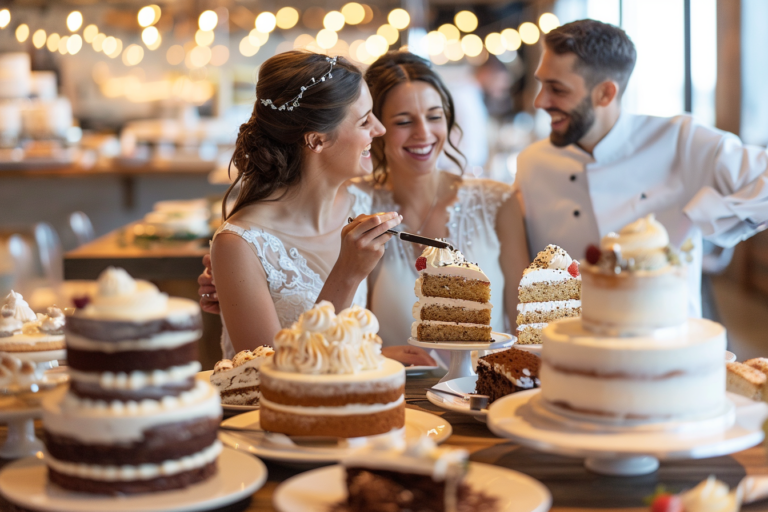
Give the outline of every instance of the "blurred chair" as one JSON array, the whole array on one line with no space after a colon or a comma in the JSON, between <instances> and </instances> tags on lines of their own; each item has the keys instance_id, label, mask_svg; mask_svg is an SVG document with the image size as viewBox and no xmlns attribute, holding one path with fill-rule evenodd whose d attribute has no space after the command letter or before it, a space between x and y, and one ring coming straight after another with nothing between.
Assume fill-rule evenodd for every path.
<instances>
[{"instance_id":1,"label":"blurred chair","mask_svg":"<svg viewBox=\"0 0 768 512\"><path fill-rule=\"evenodd\" d=\"M12 289L22 294L29 292L29 288L33 285L36 277L35 258L30 244L19 234L13 234L7 239L6 246L7 252L4 251L9 257L7 268L10 272L10 279L4 279L2 292L6 293Z\"/></svg>"},{"instance_id":2,"label":"blurred chair","mask_svg":"<svg viewBox=\"0 0 768 512\"><path fill-rule=\"evenodd\" d=\"M89 217L84 212L76 211L69 215L69 224L77 242L78 247L83 245L93 240L94 238L94 231L92 223Z\"/></svg>"},{"instance_id":3,"label":"blurred chair","mask_svg":"<svg viewBox=\"0 0 768 512\"><path fill-rule=\"evenodd\" d=\"M47 223L41 222L34 225L34 236L37 247L43 274L48 282L49 286L57 286L63 279L63 252L60 240L55 230Z\"/></svg>"}]
</instances>

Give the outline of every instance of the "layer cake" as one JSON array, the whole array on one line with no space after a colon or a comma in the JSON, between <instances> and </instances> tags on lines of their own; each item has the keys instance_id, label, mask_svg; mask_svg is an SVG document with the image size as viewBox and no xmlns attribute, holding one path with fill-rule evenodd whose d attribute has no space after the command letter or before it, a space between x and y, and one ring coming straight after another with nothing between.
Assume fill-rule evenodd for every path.
<instances>
[{"instance_id":1,"label":"layer cake","mask_svg":"<svg viewBox=\"0 0 768 512\"><path fill-rule=\"evenodd\" d=\"M548 245L534 260L524 272L518 289L519 297L517 324L517 344L541 344L541 332L548 323L560 318L577 317L581 314L581 279L578 261L572 259L564 249L554 245Z\"/></svg>"},{"instance_id":2,"label":"layer cake","mask_svg":"<svg viewBox=\"0 0 768 512\"><path fill-rule=\"evenodd\" d=\"M275 354L272 360L262 365L260 371L261 387L260 424L266 430L293 435L312 435L346 437L358 437L382 434L403 428L405 421L404 387L405 381L404 367L399 363L381 356L381 340L378 336L378 320L369 310L355 306L344 310L337 315L331 302L322 301L312 309L305 312L291 328L281 330L275 337Z\"/></svg>"},{"instance_id":3,"label":"layer cake","mask_svg":"<svg viewBox=\"0 0 768 512\"><path fill-rule=\"evenodd\" d=\"M197 303L188 299L170 298L147 281L135 281L123 270L110 267L99 276L97 292L86 307L77 311L67 320L66 333L71 383L66 394L52 397L43 404L43 423L49 479L53 483L72 491L106 494L153 492L185 487L208 478L216 473L216 459L222 448L216 434L222 411L218 394L210 384L194 379L201 366L196 359L196 343L201 334L201 316Z\"/></svg>"},{"instance_id":4,"label":"layer cake","mask_svg":"<svg viewBox=\"0 0 768 512\"><path fill-rule=\"evenodd\" d=\"M237 353L232 360L226 359L217 362L210 377L211 384L220 392L222 404L229 405L258 406L261 398L260 379L260 367L274 355L274 350L267 346L261 346L252 351L247 350Z\"/></svg>"},{"instance_id":5,"label":"layer cake","mask_svg":"<svg viewBox=\"0 0 768 512\"><path fill-rule=\"evenodd\" d=\"M427 246L416 262L416 268L420 274L415 283L415 293L418 299L413 308L412 338L422 341L491 341L491 325L490 281L480 268L474 263L467 262L461 252L451 249L440 249Z\"/></svg>"},{"instance_id":6,"label":"layer cake","mask_svg":"<svg viewBox=\"0 0 768 512\"><path fill-rule=\"evenodd\" d=\"M35 352L55 350L65 349L64 326L66 322L63 312L58 308L54 306L48 308L45 314L35 314L21 295L12 290L6 297L0 310L0 352L11 352L19 354L27 352Z\"/></svg>"}]
</instances>

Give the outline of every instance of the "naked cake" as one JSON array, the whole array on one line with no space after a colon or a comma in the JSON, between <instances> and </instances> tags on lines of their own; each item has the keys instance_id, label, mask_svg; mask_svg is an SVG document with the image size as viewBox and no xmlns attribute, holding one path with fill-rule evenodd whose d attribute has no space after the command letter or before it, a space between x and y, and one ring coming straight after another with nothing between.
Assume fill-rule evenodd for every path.
<instances>
[{"instance_id":1,"label":"naked cake","mask_svg":"<svg viewBox=\"0 0 768 512\"><path fill-rule=\"evenodd\" d=\"M427 246L416 262L416 268L420 274L415 283L415 293L418 299L413 308L412 313L415 321L412 325L412 337L421 341L491 341L491 325L490 280L476 264L466 261L461 252L451 249L440 249Z\"/></svg>"},{"instance_id":2,"label":"naked cake","mask_svg":"<svg viewBox=\"0 0 768 512\"><path fill-rule=\"evenodd\" d=\"M261 427L269 431L293 435L311 435L345 437L349 438L383 434L403 428L405 423L405 408L404 395L405 373L403 365L381 355L381 340L378 336L378 320L369 310L355 306L342 311L337 315L331 302L322 301L313 308L307 311L289 328L279 331L274 340L275 356L260 367L261 392L260 413Z\"/></svg>"},{"instance_id":3,"label":"naked cake","mask_svg":"<svg viewBox=\"0 0 768 512\"><path fill-rule=\"evenodd\" d=\"M53 395L43 402L43 424L49 481L68 490L101 494L131 494L183 488L213 476L217 470L216 461L222 448L217 436L221 413L220 396L209 383L194 378L201 366L196 359L196 343L201 334L201 317L198 303L187 299L169 298L149 282L132 279L124 270L110 267L98 278L98 290L87 306L77 311L67 321L66 332L70 380L70 387L64 395Z\"/></svg>"},{"instance_id":4,"label":"naked cake","mask_svg":"<svg viewBox=\"0 0 768 512\"><path fill-rule=\"evenodd\" d=\"M517 324L517 344L540 344L542 330L548 323L560 318L577 317L581 314L581 279L578 261L572 259L564 249L554 245L548 245L534 260L524 272L518 289L519 297Z\"/></svg>"},{"instance_id":5,"label":"naked cake","mask_svg":"<svg viewBox=\"0 0 768 512\"><path fill-rule=\"evenodd\" d=\"M46 314L35 314L21 295L12 290L6 297L0 310L0 352L11 352L19 354L27 352L36 352L65 349L64 329L65 317L60 308L54 306L47 308Z\"/></svg>"},{"instance_id":6,"label":"naked cake","mask_svg":"<svg viewBox=\"0 0 768 512\"><path fill-rule=\"evenodd\" d=\"M252 351L247 350L237 353L232 360L226 359L217 362L210 377L210 382L219 391L223 405L258 406L261 398L260 381L260 367L273 356L274 350L267 346L261 346Z\"/></svg>"}]
</instances>

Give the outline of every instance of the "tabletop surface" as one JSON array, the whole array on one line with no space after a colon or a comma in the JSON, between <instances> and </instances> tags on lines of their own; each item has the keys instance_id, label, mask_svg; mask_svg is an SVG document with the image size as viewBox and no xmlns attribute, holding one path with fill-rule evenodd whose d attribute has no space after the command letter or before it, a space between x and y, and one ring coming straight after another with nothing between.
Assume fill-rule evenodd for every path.
<instances>
[{"instance_id":1,"label":"tabletop surface","mask_svg":"<svg viewBox=\"0 0 768 512\"><path fill-rule=\"evenodd\" d=\"M453 427L453 435L446 441L446 445L461 447L470 451L471 460L501 466L524 473L542 482L553 495L553 512L569 512L595 510L607 512L646 512L650 509L643 501L644 497L651 495L660 483L673 492L690 488L712 474L734 487L745 475L768 475L768 459L764 448L759 446L728 456L697 460L664 462L656 473L637 477L610 477L598 475L585 470L581 459L540 453L494 436L484 424L467 415L445 411L433 405L426 399L424 389L437 383L439 377L429 374L421 377L408 377L406 384L406 399L407 407L432 413L447 419ZM267 483L248 500L217 510L223 512L245 511L250 512L272 511L272 496L279 483L303 471L266 461L269 473ZM768 510L767 501L741 507L744 512ZM16 510L6 502L0 497L0 510ZM4 442L7 428L0 426L0 442Z\"/></svg>"}]
</instances>

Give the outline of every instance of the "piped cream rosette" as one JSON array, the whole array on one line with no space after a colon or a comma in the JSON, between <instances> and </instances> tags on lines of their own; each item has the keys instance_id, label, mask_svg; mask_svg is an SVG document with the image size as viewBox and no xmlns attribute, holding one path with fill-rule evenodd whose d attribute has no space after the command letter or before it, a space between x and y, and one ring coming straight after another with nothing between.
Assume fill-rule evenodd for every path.
<instances>
[{"instance_id":1,"label":"piped cream rosette","mask_svg":"<svg viewBox=\"0 0 768 512\"><path fill-rule=\"evenodd\" d=\"M628 261L631 268L638 270L655 270L670 266L667 250L669 243L668 233L662 224L658 222L652 213L647 216L639 219L627 225L617 232L612 232L603 237L600 244L601 251L619 251L622 258Z\"/></svg>"},{"instance_id":2,"label":"piped cream rosette","mask_svg":"<svg viewBox=\"0 0 768 512\"><path fill-rule=\"evenodd\" d=\"M353 306L342 311L337 315L333 304L327 301L322 301L313 308L305 312L292 327L279 331L274 340L275 346L274 364L277 370L310 374L348 374L380 368L385 358L381 354L382 341L377 334L379 327L378 321L373 313L358 306Z\"/></svg>"}]
</instances>

